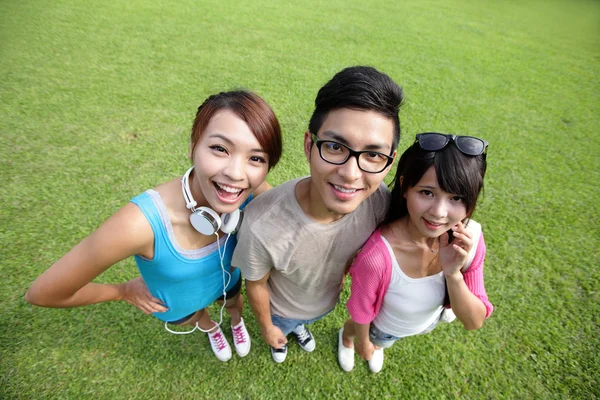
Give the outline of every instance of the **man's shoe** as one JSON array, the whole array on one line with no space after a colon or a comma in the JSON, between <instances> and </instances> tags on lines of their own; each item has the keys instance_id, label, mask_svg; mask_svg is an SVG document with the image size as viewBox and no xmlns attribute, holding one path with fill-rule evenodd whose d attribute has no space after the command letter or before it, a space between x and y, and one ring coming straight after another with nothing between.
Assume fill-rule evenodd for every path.
<instances>
[{"instance_id":1,"label":"man's shoe","mask_svg":"<svg viewBox=\"0 0 600 400\"><path fill-rule=\"evenodd\" d=\"M270 347L272 356L274 361L277 363L283 363L285 360L287 356L287 345L284 345L278 349L276 349L272 347Z\"/></svg>"},{"instance_id":2,"label":"man's shoe","mask_svg":"<svg viewBox=\"0 0 600 400\"><path fill-rule=\"evenodd\" d=\"M215 331L207 334L213 351L215 355L220 361L225 362L232 358L232 353L231 348L219 326Z\"/></svg>"},{"instance_id":3,"label":"man's shoe","mask_svg":"<svg viewBox=\"0 0 600 400\"><path fill-rule=\"evenodd\" d=\"M316 343L312 334L304 325L294 328L293 332L296 337L301 348L307 352L311 352L315 350Z\"/></svg>"},{"instance_id":4,"label":"man's shoe","mask_svg":"<svg viewBox=\"0 0 600 400\"><path fill-rule=\"evenodd\" d=\"M338 360L341 367L344 371L348 372L352 370L354 366L354 348L348 348L343 345L343 327L339 330L338 339Z\"/></svg>"},{"instance_id":5,"label":"man's shoe","mask_svg":"<svg viewBox=\"0 0 600 400\"><path fill-rule=\"evenodd\" d=\"M243 320L243 317L239 324L232 328L232 332L233 336L235 350L240 357L246 356L249 352L251 347L251 341Z\"/></svg>"},{"instance_id":6,"label":"man's shoe","mask_svg":"<svg viewBox=\"0 0 600 400\"><path fill-rule=\"evenodd\" d=\"M383 366L384 358L384 353L383 348L378 349L374 350L373 354L370 360L368 361L368 365L370 369L373 373L377 373L380 372Z\"/></svg>"}]
</instances>

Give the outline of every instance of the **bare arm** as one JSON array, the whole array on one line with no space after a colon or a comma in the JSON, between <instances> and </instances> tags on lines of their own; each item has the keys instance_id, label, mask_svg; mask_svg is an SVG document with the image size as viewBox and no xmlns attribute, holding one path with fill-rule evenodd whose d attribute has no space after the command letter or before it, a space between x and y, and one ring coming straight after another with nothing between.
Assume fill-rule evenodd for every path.
<instances>
[{"instance_id":1,"label":"bare arm","mask_svg":"<svg viewBox=\"0 0 600 400\"><path fill-rule=\"evenodd\" d=\"M479 329L483 324L486 313L486 308L482 301L470 291L465 282L460 269L464 264L467 258L468 253L473 245L471 234L465 228L461 222L453 229L455 240L449 244L446 232L442 239L443 247L440 251L440 258L441 259L452 308L456 316L463 324L467 330Z\"/></svg>"},{"instance_id":2,"label":"bare arm","mask_svg":"<svg viewBox=\"0 0 600 400\"><path fill-rule=\"evenodd\" d=\"M270 299L269 290L267 284L270 275L268 272L263 278L257 281L250 281L246 280L246 291L250 305L259 323L263 337L268 344L274 348L278 348L287 343L287 339L279 328L273 325L271 320Z\"/></svg>"},{"instance_id":3,"label":"bare arm","mask_svg":"<svg viewBox=\"0 0 600 400\"><path fill-rule=\"evenodd\" d=\"M466 285L461 273L454 275L446 276L446 280L452 309L457 317L463 324L467 330L473 330L481 328L485 319L486 309L482 301L471 292Z\"/></svg>"},{"instance_id":4,"label":"bare arm","mask_svg":"<svg viewBox=\"0 0 600 400\"><path fill-rule=\"evenodd\" d=\"M369 332L370 324L361 324L355 323L356 341L356 351L361 357L367 361L371 359L374 350L374 346L371 342L369 336Z\"/></svg>"},{"instance_id":5,"label":"bare arm","mask_svg":"<svg viewBox=\"0 0 600 400\"><path fill-rule=\"evenodd\" d=\"M152 251L153 241L152 229L137 206L129 203L103 223L98 229L83 240L35 280L25 295L25 299L32 304L48 307L73 307L115 300L125 300L139 307L131 297L147 291L145 284L141 285L139 279L119 284L99 284L91 281L117 262L134 254L147 253Z\"/></svg>"}]
</instances>

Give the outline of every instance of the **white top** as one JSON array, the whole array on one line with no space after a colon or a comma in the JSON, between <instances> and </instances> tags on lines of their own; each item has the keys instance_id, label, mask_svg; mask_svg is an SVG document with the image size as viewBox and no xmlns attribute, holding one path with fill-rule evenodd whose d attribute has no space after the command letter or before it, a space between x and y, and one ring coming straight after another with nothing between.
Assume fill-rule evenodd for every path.
<instances>
[{"instance_id":1,"label":"white top","mask_svg":"<svg viewBox=\"0 0 600 400\"><path fill-rule=\"evenodd\" d=\"M443 302L445 294L445 280L443 272L423 278L410 278L402 271L395 257L389 242L382 235L382 239L391 255L392 261L392 273L389 287L384 297L380 311L373 321L374 325L383 332L398 337L405 337L421 333L438 320L443 310Z\"/></svg>"}]
</instances>

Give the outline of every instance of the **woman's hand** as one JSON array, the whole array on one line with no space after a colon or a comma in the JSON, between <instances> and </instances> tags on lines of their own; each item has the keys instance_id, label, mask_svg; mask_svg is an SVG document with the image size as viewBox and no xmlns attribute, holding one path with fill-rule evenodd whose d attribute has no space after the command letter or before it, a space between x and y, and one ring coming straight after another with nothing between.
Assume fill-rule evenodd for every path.
<instances>
[{"instance_id":1,"label":"woman's hand","mask_svg":"<svg viewBox=\"0 0 600 400\"><path fill-rule=\"evenodd\" d=\"M124 284L124 291L123 300L136 307L146 314L150 314L154 312L165 312L169 310L158 298L153 297L144 281L140 276L129 281Z\"/></svg>"},{"instance_id":2,"label":"woman's hand","mask_svg":"<svg viewBox=\"0 0 600 400\"><path fill-rule=\"evenodd\" d=\"M440 262L445 276L451 276L460 272L461 269L466 261L473 244L472 236L466 229L462 222L460 222L452 228L454 239L450 244L449 241L449 235L446 231L440 238Z\"/></svg>"}]
</instances>

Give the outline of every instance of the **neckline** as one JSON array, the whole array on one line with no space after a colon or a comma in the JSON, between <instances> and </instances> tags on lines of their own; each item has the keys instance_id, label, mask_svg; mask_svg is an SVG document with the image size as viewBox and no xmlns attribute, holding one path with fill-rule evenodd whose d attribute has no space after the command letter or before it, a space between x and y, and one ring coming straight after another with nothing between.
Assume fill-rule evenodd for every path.
<instances>
[{"instance_id":1,"label":"neckline","mask_svg":"<svg viewBox=\"0 0 600 400\"><path fill-rule=\"evenodd\" d=\"M443 270L433 275L418 278L414 278L407 275L402 269L397 261L390 243L387 240L379 231L380 236L388 251L390 255L392 263L392 268L396 268L404 279L410 281L420 281L436 279L441 275L443 275Z\"/></svg>"},{"instance_id":2,"label":"neckline","mask_svg":"<svg viewBox=\"0 0 600 400\"><path fill-rule=\"evenodd\" d=\"M222 248L227 239L227 235L220 236L218 240L203 247L195 249L186 249L182 247L176 239L171 221L169 217L167 208L159 192L153 189L147 190L157 209L164 228L166 229L168 240L174 250L182 256L192 259L200 259L217 252L220 246Z\"/></svg>"},{"instance_id":3,"label":"neckline","mask_svg":"<svg viewBox=\"0 0 600 400\"><path fill-rule=\"evenodd\" d=\"M291 192L293 199L293 206L296 212L302 220L305 223L313 226L317 226L321 229L328 229L335 226L343 221L347 220L350 214L343 215L340 219L329 223L322 223L314 220L307 215L302 208L296 195L296 188L299 183L312 177L308 176L304 176L293 181L291 187ZM358 207L353 212L353 213L357 211Z\"/></svg>"}]
</instances>

